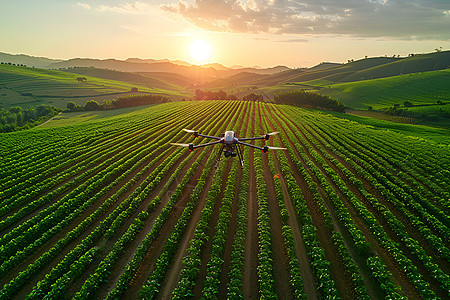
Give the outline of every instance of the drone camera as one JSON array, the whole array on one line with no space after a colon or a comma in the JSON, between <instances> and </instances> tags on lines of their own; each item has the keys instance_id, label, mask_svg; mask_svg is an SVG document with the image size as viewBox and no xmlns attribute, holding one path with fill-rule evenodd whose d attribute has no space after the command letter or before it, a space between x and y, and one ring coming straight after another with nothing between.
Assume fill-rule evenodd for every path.
<instances>
[{"instance_id":1,"label":"drone camera","mask_svg":"<svg viewBox=\"0 0 450 300\"><path fill-rule=\"evenodd\" d=\"M198 133L196 130L193 134L194 138L198 137Z\"/></svg>"},{"instance_id":2,"label":"drone camera","mask_svg":"<svg viewBox=\"0 0 450 300\"><path fill-rule=\"evenodd\" d=\"M270 137L269 134L266 134L264 138L265 140L269 140Z\"/></svg>"},{"instance_id":3,"label":"drone camera","mask_svg":"<svg viewBox=\"0 0 450 300\"><path fill-rule=\"evenodd\" d=\"M225 151L224 153L225 157L236 157L237 155L237 153L233 151Z\"/></svg>"},{"instance_id":4,"label":"drone camera","mask_svg":"<svg viewBox=\"0 0 450 300\"><path fill-rule=\"evenodd\" d=\"M189 150L190 152L194 150L194 147L192 143L190 144L189 145Z\"/></svg>"},{"instance_id":5,"label":"drone camera","mask_svg":"<svg viewBox=\"0 0 450 300\"><path fill-rule=\"evenodd\" d=\"M269 149L268 146L264 146L262 150L263 153L267 153Z\"/></svg>"}]
</instances>

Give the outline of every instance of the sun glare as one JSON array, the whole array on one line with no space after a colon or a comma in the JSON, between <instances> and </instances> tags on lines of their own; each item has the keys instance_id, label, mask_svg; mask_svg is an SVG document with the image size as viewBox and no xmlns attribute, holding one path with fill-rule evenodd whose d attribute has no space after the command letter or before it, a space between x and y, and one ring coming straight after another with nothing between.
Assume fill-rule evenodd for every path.
<instances>
[{"instance_id":1,"label":"sun glare","mask_svg":"<svg viewBox=\"0 0 450 300\"><path fill-rule=\"evenodd\" d=\"M191 43L190 48L190 53L192 57L193 58L197 61L200 62L204 62L210 58L211 54L211 47L209 43L203 40L198 39Z\"/></svg>"}]
</instances>

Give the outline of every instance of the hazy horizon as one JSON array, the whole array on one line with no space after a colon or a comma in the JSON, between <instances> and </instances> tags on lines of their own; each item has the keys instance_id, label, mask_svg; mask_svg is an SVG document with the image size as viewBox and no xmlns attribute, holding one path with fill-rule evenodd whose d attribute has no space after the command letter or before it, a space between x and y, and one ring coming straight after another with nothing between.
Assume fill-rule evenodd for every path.
<instances>
[{"instance_id":1,"label":"hazy horizon","mask_svg":"<svg viewBox=\"0 0 450 300\"><path fill-rule=\"evenodd\" d=\"M411 53L429 53L437 49L450 50L450 6L442 0L412 0L407 2L400 0L375 0L371 1L337 0L332 2L323 0L271 1L250 0L246 1L206 0L175 1L171 0L142 1L66 0L61 1L49 0L38 1L18 0L0 4L0 37L2 41L1 52L59 59L82 58L106 59L111 58L123 60L129 58L181 60L193 64L219 63L228 67L239 65L247 67L257 66L266 68L282 65L292 68L313 66L323 62L345 63L350 59L396 55L405 56ZM204 40L211 49L207 56L194 55L190 49L195 40Z\"/></svg>"}]
</instances>

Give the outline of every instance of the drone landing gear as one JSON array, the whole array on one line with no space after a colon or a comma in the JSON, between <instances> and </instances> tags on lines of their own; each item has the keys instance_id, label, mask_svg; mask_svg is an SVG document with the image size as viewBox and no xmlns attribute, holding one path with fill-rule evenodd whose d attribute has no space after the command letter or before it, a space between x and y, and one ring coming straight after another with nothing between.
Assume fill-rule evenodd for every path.
<instances>
[{"instance_id":1,"label":"drone landing gear","mask_svg":"<svg viewBox=\"0 0 450 300\"><path fill-rule=\"evenodd\" d=\"M221 158L222 152L223 154L224 146L226 145L222 145L221 150L219 152L218 157L215 164L215 168L217 168Z\"/></svg>"},{"instance_id":2,"label":"drone landing gear","mask_svg":"<svg viewBox=\"0 0 450 300\"><path fill-rule=\"evenodd\" d=\"M237 155L241 165L241 168L243 168L243 158L241 150L239 146L237 145L235 146L236 152L233 152L233 154L228 154L231 152L225 152L225 156L228 157L230 156L235 157L237 153ZM224 150L225 146L226 145L222 145L221 149L219 152L218 157L215 164L215 168L217 168Z\"/></svg>"},{"instance_id":3,"label":"drone landing gear","mask_svg":"<svg viewBox=\"0 0 450 300\"><path fill-rule=\"evenodd\" d=\"M243 169L243 158L240 147L239 145L236 145L236 151L238 155L238 157L240 161L241 165L241 169Z\"/></svg>"}]
</instances>

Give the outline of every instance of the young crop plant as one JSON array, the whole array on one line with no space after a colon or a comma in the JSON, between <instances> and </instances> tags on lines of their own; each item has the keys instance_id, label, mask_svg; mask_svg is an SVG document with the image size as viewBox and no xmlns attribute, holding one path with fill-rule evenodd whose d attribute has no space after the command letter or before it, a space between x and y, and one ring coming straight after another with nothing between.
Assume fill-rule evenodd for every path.
<instances>
[{"instance_id":1,"label":"young crop plant","mask_svg":"<svg viewBox=\"0 0 450 300\"><path fill-rule=\"evenodd\" d=\"M63 113L60 119L32 129L0 134L0 299L154 299L158 298L197 299L291 298L296 299L449 299L449 241L450 236L449 171L450 155L446 146L433 140L403 134L404 130L374 122L359 123L358 119L335 117L333 112L328 113L260 101L209 100L172 102L116 112L99 112L99 117L82 117L77 113ZM189 150L170 146L174 142L199 144L207 141L184 133L187 127L213 137L232 130L239 137L259 136L263 132L280 132L266 141L267 147L284 147L288 150L265 153L243 146L243 169L237 158L223 160L214 168L220 147ZM261 141L248 141L255 146L262 145Z\"/></svg>"}]
</instances>

